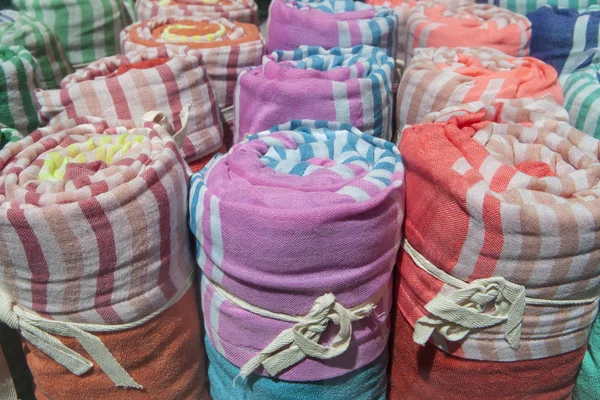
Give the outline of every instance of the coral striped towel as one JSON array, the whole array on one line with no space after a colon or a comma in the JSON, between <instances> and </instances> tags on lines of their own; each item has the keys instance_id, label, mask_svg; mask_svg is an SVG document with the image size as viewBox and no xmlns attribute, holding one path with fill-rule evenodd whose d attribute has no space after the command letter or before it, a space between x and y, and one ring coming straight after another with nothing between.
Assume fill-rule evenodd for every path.
<instances>
[{"instance_id":1,"label":"coral striped towel","mask_svg":"<svg viewBox=\"0 0 600 400\"><path fill-rule=\"evenodd\" d=\"M25 48L18 46L10 46L0 45L0 123L24 133L28 133L36 129L38 125L38 120L33 99L33 92L38 84L37 79L39 75L39 66L37 62Z\"/></svg>"},{"instance_id":2,"label":"coral striped towel","mask_svg":"<svg viewBox=\"0 0 600 400\"><path fill-rule=\"evenodd\" d=\"M533 30L531 44L531 55L544 61L554 67L561 76L561 83L564 83L564 77L581 67L587 66L599 46L600 24L600 6L592 6L587 11L579 13L576 9L562 9L555 7L544 7L527 15L531 21Z\"/></svg>"},{"instance_id":3,"label":"coral striped towel","mask_svg":"<svg viewBox=\"0 0 600 400\"><path fill-rule=\"evenodd\" d=\"M317 399L336 400L386 400L388 353L387 349L372 363L355 371L346 374L340 377L313 382L291 382L254 375L249 376L246 383L237 378L240 373L240 369L231 363L216 350L205 335L205 345L209 360L208 370L212 400L263 400L267 399L288 400L313 400Z\"/></svg>"},{"instance_id":4,"label":"coral striped towel","mask_svg":"<svg viewBox=\"0 0 600 400\"><path fill-rule=\"evenodd\" d=\"M346 49L336 48L329 50L313 46L303 46L293 51L277 51L263 59L262 66L242 72L238 78L235 99L235 142L243 141L245 135L259 132L293 119L319 119L350 123L363 132L389 140L392 136L392 121L393 107L392 78L394 67L394 60L378 48L364 45Z\"/></svg>"},{"instance_id":5,"label":"coral striped towel","mask_svg":"<svg viewBox=\"0 0 600 400\"><path fill-rule=\"evenodd\" d=\"M38 78L39 84L42 88L50 89L59 87L61 80L68 74L73 72L73 69L66 57L64 50L55 33L46 25L42 22L30 17L24 13L20 13L12 10L4 10L0 12L0 44L7 45L17 45L25 47L37 61L39 65L40 76Z\"/></svg>"},{"instance_id":6,"label":"coral striped towel","mask_svg":"<svg viewBox=\"0 0 600 400\"><path fill-rule=\"evenodd\" d=\"M391 57L396 58L398 18L392 9L385 7L376 7L366 4L349 0L273 0L269 10L268 33L268 43L269 53L278 50L293 50L302 45L320 46L329 49L336 47L344 48L364 44L382 48Z\"/></svg>"},{"instance_id":7,"label":"coral striped towel","mask_svg":"<svg viewBox=\"0 0 600 400\"><path fill-rule=\"evenodd\" d=\"M143 50L138 54L132 53L128 55L103 58L67 77L63 82L60 90L37 91L36 96L39 107L40 119L44 122L54 123L81 116L96 116L112 121L122 119L141 119L147 111L161 110L177 132L186 124L187 137L182 147L186 160L191 161L215 151L222 145L223 131L214 93L202 62L202 57L198 52L185 55L179 55L171 50L163 48L149 48Z\"/></svg>"},{"instance_id":8,"label":"coral striped towel","mask_svg":"<svg viewBox=\"0 0 600 400\"><path fill-rule=\"evenodd\" d=\"M22 135L16 129L10 128L7 127L1 124L0 125L0 150L6 145L10 143L15 142L21 139Z\"/></svg>"},{"instance_id":9,"label":"coral striped towel","mask_svg":"<svg viewBox=\"0 0 600 400\"><path fill-rule=\"evenodd\" d=\"M44 22L55 32L61 42L69 60L74 67L79 68L100 58L119 53L118 33L131 22L122 0L11 0L14 8Z\"/></svg>"},{"instance_id":10,"label":"coral striped towel","mask_svg":"<svg viewBox=\"0 0 600 400\"><path fill-rule=\"evenodd\" d=\"M477 0L478 3L489 3L524 15L528 13L533 12L546 5L553 5L566 8L577 8L584 9L589 6L597 4L597 0ZM555 28L560 28L560 26L556 26Z\"/></svg>"},{"instance_id":11,"label":"coral striped towel","mask_svg":"<svg viewBox=\"0 0 600 400\"><path fill-rule=\"evenodd\" d=\"M356 370L374 361L387 347L391 293L391 271L400 242L404 200L403 167L397 147L383 139L364 134L347 124L321 121L296 120L251 136L234 146L227 154L212 161L205 170L191 176L190 227L197 240L197 261L202 271L201 292L206 331L213 347L230 362L241 368L240 375L245 378L254 372L288 381L315 381L337 377ZM264 398L277 398L276 394Z\"/></svg>"},{"instance_id":12,"label":"coral striped towel","mask_svg":"<svg viewBox=\"0 0 600 400\"><path fill-rule=\"evenodd\" d=\"M223 109L233 106L234 91L238 73L246 67L259 65L261 58L265 53L266 45L255 25L233 22L223 19L170 17L166 18L154 18L133 24L120 33L123 50L127 52L132 51L139 52L148 47L155 47L166 46L174 50L184 51L191 49L198 50L202 55L206 69L216 95L219 106Z\"/></svg>"},{"instance_id":13,"label":"coral striped towel","mask_svg":"<svg viewBox=\"0 0 600 400\"><path fill-rule=\"evenodd\" d=\"M175 16L184 17L206 17L215 19L224 18L233 21L244 22L258 24L258 7L254 0L138 0L136 7L139 20L145 20L154 17L171 17Z\"/></svg>"},{"instance_id":14,"label":"coral striped towel","mask_svg":"<svg viewBox=\"0 0 600 400\"><path fill-rule=\"evenodd\" d=\"M410 16L408 23L408 34L406 50L408 62L418 48L431 47L435 48L444 47L489 47L497 49L511 56L528 56L529 48L531 33L531 25L527 18L509 11L491 5L481 4L473 4L465 5L459 2L455 4L446 4L442 2L433 1L420 3Z\"/></svg>"},{"instance_id":15,"label":"coral striped towel","mask_svg":"<svg viewBox=\"0 0 600 400\"><path fill-rule=\"evenodd\" d=\"M547 93L551 94L560 105L562 101L562 91L557 79L556 71L548 65L532 57L518 58L509 56L491 48L443 48L437 49L418 49L403 76L397 95L397 109L398 127L400 131L408 124L420 123L427 114L447 107L480 100L492 100L498 98L532 98L541 97Z\"/></svg>"},{"instance_id":16,"label":"coral striped towel","mask_svg":"<svg viewBox=\"0 0 600 400\"><path fill-rule=\"evenodd\" d=\"M21 333L29 350L29 364L34 376L38 398L102 399L123 396L133 399L159 398L164 399L198 398L203 387L203 352L199 334L197 306L193 288L194 270L186 223L187 183L189 171L167 130L152 122L110 124L98 118L90 117L70 120L38 130L0 151L0 263L11 266L0 273L0 319ZM124 391L123 387L145 389Z\"/></svg>"},{"instance_id":17,"label":"coral striped towel","mask_svg":"<svg viewBox=\"0 0 600 400\"><path fill-rule=\"evenodd\" d=\"M397 302L401 314L415 330L395 339L401 354L411 339L422 345L428 342L435 346L418 352L445 352L461 359L486 361L474 372L484 377L475 381L468 372L441 387L453 393L471 392L489 381L500 387L514 387L512 377L524 373L538 377L532 385L518 388L517 398L562 398L553 384L560 382L572 387L576 370L583 357L587 337L598 310L600 198L599 142L568 125L566 111L550 99L496 100L491 104L478 103L447 109L426 118L426 123L405 128L399 147L406 165L408 186L404 249L399 261L399 282ZM423 360L406 360L398 358L392 368L390 379L432 386L409 365ZM428 365L440 375L451 376L448 368L461 363L457 360L448 364ZM529 390L541 390L545 396L536 397ZM496 388L484 385L494 399ZM526 363L538 359L544 363Z\"/></svg>"},{"instance_id":18,"label":"coral striped towel","mask_svg":"<svg viewBox=\"0 0 600 400\"><path fill-rule=\"evenodd\" d=\"M575 72L568 77L564 86L565 99L563 104L569 113L569 117L570 123L578 129L589 135L600 138L600 60L597 56L595 62L584 68Z\"/></svg>"}]
</instances>

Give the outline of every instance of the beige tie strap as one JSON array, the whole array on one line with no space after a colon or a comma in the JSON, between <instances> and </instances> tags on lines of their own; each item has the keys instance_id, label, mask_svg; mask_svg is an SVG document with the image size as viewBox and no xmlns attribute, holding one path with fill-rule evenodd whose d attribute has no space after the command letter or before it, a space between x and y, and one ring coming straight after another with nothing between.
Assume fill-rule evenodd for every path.
<instances>
[{"instance_id":1,"label":"beige tie strap","mask_svg":"<svg viewBox=\"0 0 600 400\"><path fill-rule=\"evenodd\" d=\"M295 322L294 326L281 332L273 341L241 367L239 376L245 378L261 366L272 376L276 376L281 372L310 356L319 359L330 359L342 354L348 349L352 335L352 323L369 316L376 307L377 301L365 303L349 310L338 302L333 294L329 293L322 295L316 299L309 313L304 316L293 316L271 312L252 305L227 292L217 284L210 281L220 295L240 308L258 315L287 322ZM339 331L330 345L324 346L318 343L322 334L331 322L339 327Z\"/></svg>"},{"instance_id":2,"label":"beige tie strap","mask_svg":"<svg viewBox=\"0 0 600 400\"><path fill-rule=\"evenodd\" d=\"M27 341L79 377L89 371L93 366L92 362L71 349L52 335L75 338L92 358L117 387L143 389L143 386L136 382L114 357L102 341L89 332L116 332L131 329L143 325L163 312L179 301L191 286L194 274L191 274L176 295L154 312L137 321L119 325L107 325L72 323L63 321L51 320L28 313L6 295L0 292L0 320L19 332ZM0 399L6 393L0 391Z\"/></svg>"},{"instance_id":3,"label":"beige tie strap","mask_svg":"<svg viewBox=\"0 0 600 400\"><path fill-rule=\"evenodd\" d=\"M143 120L155 123L163 127L172 137L176 144L179 149L181 149L184 143L187 136L187 125L189 113L189 106L183 106L179 116L181 123L181 128L178 132L174 132L166 117L163 112L157 111L150 111L143 115Z\"/></svg>"},{"instance_id":4,"label":"beige tie strap","mask_svg":"<svg viewBox=\"0 0 600 400\"><path fill-rule=\"evenodd\" d=\"M458 289L448 294L438 293L425 307L429 314L417 319L415 326L413 340L420 345L424 345L435 331L448 340L453 342L462 340L474 329L485 329L505 322L504 333L505 339L511 348L516 350L519 346L523 320L527 305L554 306L574 306L596 302L599 298L579 299L551 300L526 297L524 286L510 282L502 277L493 277L475 280L467 283L439 269L426 259L405 239L403 243L403 248L416 265L439 280Z\"/></svg>"}]
</instances>

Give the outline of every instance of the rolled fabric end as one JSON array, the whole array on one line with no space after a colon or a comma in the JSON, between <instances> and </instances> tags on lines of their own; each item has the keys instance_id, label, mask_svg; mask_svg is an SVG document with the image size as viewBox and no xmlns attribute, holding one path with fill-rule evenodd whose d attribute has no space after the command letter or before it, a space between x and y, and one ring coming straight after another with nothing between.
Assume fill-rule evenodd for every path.
<instances>
[{"instance_id":1,"label":"rolled fabric end","mask_svg":"<svg viewBox=\"0 0 600 400\"><path fill-rule=\"evenodd\" d=\"M66 77L58 90L37 90L36 95L40 119L45 122L52 124L76 117L93 116L112 121L142 118L146 112L157 110L163 112L174 131L186 130L187 135L181 148L187 161L193 161L217 150L223 143L223 129L214 92L200 53L183 54L166 48L145 48L138 53L104 58ZM187 118L182 118L183 110L187 110Z\"/></svg>"},{"instance_id":2,"label":"rolled fabric end","mask_svg":"<svg viewBox=\"0 0 600 400\"><path fill-rule=\"evenodd\" d=\"M203 0L199 1L195 0L138 0L136 6L136 8L139 20L144 20L155 17L192 17L225 18L231 21L245 22L254 24L258 24L258 6L254 0Z\"/></svg>"},{"instance_id":3,"label":"rolled fabric end","mask_svg":"<svg viewBox=\"0 0 600 400\"><path fill-rule=\"evenodd\" d=\"M166 47L173 51L186 53L193 50L201 53L209 77L216 95L219 107L223 110L233 105L234 90L238 72L248 67L259 65L266 48L266 44L259 31L255 25L230 21L222 18L216 19L193 17L157 17L130 25L121 32L121 43L124 52L140 52L147 48Z\"/></svg>"},{"instance_id":4,"label":"rolled fabric end","mask_svg":"<svg viewBox=\"0 0 600 400\"><path fill-rule=\"evenodd\" d=\"M562 101L563 95L556 71L550 66L532 57L513 57L491 48L443 48L437 49L427 48L417 50L415 55L407 67L398 89L396 105L396 114L399 130L410 124L421 123L428 113L440 111L445 108L475 101L490 101L495 99L540 98L550 94L559 105Z\"/></svg>"},{"instance_id":5,"label":"rolled fabric end","mask_svg":"<svg viewBox=\"0 0 600 400\"><path fill-rule=\"evenodd\" d=\"M392 58L396 58L398 17L392 9L386 7L374 6L350 0L323 0L315 1L273 0L269 9L268 32L268 40L269 52L280 50L293 50L302 45L319 46L329 49L336 47L350 47L362 44L379 47Z\"/></svg>"},{"instance_id":6,"label":"rolled fabric end","mask_svg":"<svg viewBox=\"0 0 600 400\"><path fill-rule=\"evenodd\" d=\"M295 50L285 51L279 50L264 58L261 66L244 71L239 75L235 93L235 142L241 142L247 135L256 133L293 119L312 119L333 120L343 123L348 123L365 133L390 140L392 136L392 79L395 61L381 50L370 46L361 45L348 49L336 48L329 50L313 46L302 46Z\"/></svg>"}]
</instances>

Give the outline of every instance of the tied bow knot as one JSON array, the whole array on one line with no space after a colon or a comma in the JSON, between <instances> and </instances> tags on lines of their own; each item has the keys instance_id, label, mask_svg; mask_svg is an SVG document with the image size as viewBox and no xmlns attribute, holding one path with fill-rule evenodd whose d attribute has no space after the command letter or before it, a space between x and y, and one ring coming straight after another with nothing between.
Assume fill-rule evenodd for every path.
<instances>
[{"instance_id":1,"label":"tied bow knot","mask_svg":"<svg viewBox=\"0 0 600 400\"><path fill-rule=\"evenodd\" d=\"M473 281L463 288L448 294L439 294L424 307L430 313L418 319L415 326L413 341L424 346L435 330L450 341L459 341L466 337L472 330L492 327L501 323L505 323L504 332L505 339L513 350L519 348L522 323L526 305L525 288L521 285L510 282L501 277L492 277Z\"/></svg>"},{"instance_id":2,"label":"tied bow knot","mask_svg":"<svg viewBox=\"0 0 600 400\"><path fill-rule=\"evenodd\" d=\"M291 328L283 331L264 349L242 366L240 376L244 378L261 366L273 377L282 371L310 356L319 359L329 359L340 355L348 348L352 333L352 322L360 320L370 315L376 306L371 303L350 310L337 302L333 294L329 293L323 295L316 299L309 313ZM317 342L331 322L340 328L330 345L322 345Z\"/></svg>"}]
</instances>

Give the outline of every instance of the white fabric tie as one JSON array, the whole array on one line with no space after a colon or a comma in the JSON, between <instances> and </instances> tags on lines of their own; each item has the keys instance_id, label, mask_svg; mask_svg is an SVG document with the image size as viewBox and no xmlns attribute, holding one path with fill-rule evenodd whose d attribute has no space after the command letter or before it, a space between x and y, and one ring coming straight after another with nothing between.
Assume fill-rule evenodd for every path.
<instances>
[{"instance_id":1,"label":"white fabric tie","mask_svg":"<svg viewBox=\"0 0 600 400\"><path fill-rule=\"evenodd\" d=\"M180 131L174 132L166 117L163 112L157 111L150 111L143 115L143 120L155 123L162 126L172 137L176 144L180 150L184 144L185 140L187 136L187 125L189 114L189 106L183 106L181 111L179 115L181 126Z\"/></svg>"},{"instance_id":2,"label":"white fabric tie","mask_svg":"<svg viewBox=\"0 0 600 400\"><path fill-rule=\"evenodd\" d=\"M448 294L438 293L425 307L429 314L417 319L415 326L413 340L420 345L424 345L435 331L448 340L453 342L462 340L474 329L485 329L505 322L504 333L505 339L511 348L516 350L519 346L523 320L527 304L531 305L552 306L572 306L593 303L599 298L552 300L525 297L525 286L510 282L502 277L493 277L475 280L467 283L439 269L426 259L405 239L403 244L403 248L416 265L439 280L458 289Z\"/></svg>"},{"instance_id":3,"label":"white fabric tie","mask_svg":"<svg viewBox=\"0 0 600 400\"><path fill-rule=\"evenodd\" d=\"M19 331L23 338L74 374L80 376L89 371L93 366L92 362L71 349L52 335L75 338L117 387L143 389L143 386L136 382L114 357L102 341L89 332L116 332L131 329L145 324L166 310L179 301L191 286L194 276L193 272L183 284L176 295L154 312L136 321L119 325L82 324L46 319L26 312L5 294L0 291L0 321L5 323L11 328ZM7 393L0 390L0 399Z\"/></svg>"},{"instance_id":4,"label":"white fabric tie","mask_svg":"<svg viewBox=\"0 0 600 400\"><path fill-rule=\"evenodd\" d=\"M252 313L266 317L289 322L297 322L294 326L281 332L274 340L261 351L242 366L239 375L245 378L261 366L272 376L276 376L281 372L303 360L308 356L320 359L330 359L340 355L348 349L352 334L352 323L369 316L376 307L376 302L370 302L348 309L338 302L333 294L329 293L322 295L316 299L309 313L301 317L275 313L261 309L246 302L225 291L222 287L211 281L211 283L219 294L238 306ZM331 322L340 328L330 345L325 346L318 343L322 334Z\"/></svg>"}]
</instances>

